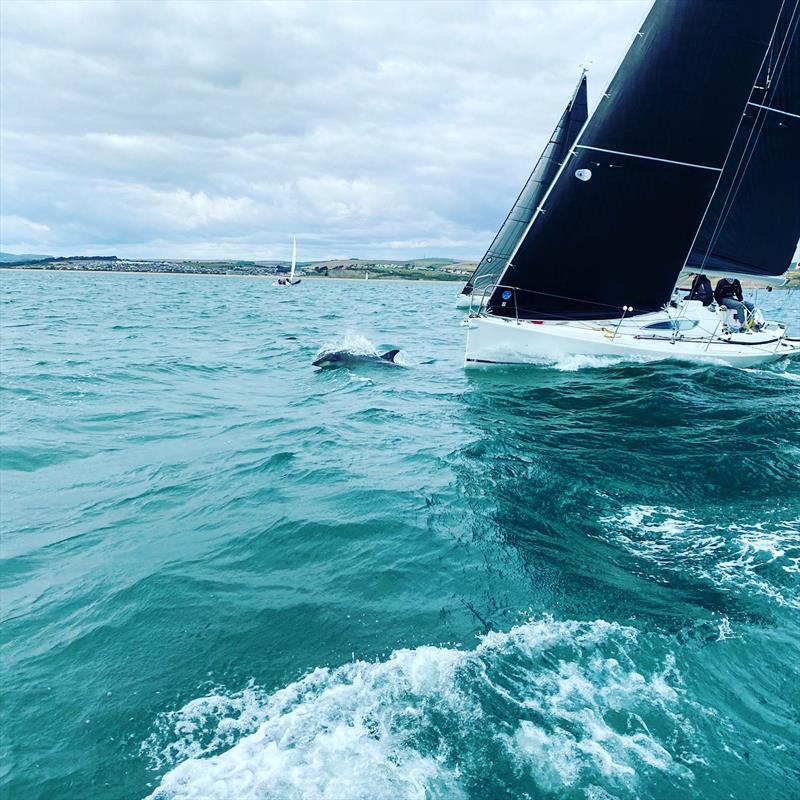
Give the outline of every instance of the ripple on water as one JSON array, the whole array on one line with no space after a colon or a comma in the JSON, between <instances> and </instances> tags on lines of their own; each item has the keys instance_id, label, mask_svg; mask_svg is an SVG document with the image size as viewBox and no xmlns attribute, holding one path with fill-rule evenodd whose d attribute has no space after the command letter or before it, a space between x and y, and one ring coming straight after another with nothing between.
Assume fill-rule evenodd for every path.
<instances>
[{"instance_id":1,"label":"ripple on water","mask_svg":"<svg viewBox=\"0 0 800 800\"><path fill-rule=\"evenodd\" d=\"M789 800L798 781L798 611L800 592L798 363L757 370L575 358L536 368L464 371L461 315L452 308L453 286L304 281L299 293L278 293L264 281L152 276L2 273L2 477L4 676L0 793L12 797L228 797L555 798L570 800L680 797L727 800L747 787L753 796ZM401 346L408 368L313 369L311 362L321 346L371 354Z\"/></svg>"}]
</instances>

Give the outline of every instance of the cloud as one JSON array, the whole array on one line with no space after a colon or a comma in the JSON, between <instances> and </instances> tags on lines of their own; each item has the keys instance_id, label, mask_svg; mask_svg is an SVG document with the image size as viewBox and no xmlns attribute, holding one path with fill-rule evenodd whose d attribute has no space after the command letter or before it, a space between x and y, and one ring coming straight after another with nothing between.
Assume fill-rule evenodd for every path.
<instances>
[{"instance_id":1,"label":"cloud","mask_svg":"<svg viewBox=\"0 0 800 800\"><path fill-rule=\"evenodd\" d=\"M127 256L200 256L262 258L284 254L293 232L299 236L304 258L346 255L380 256L440 253L457 257L479 257L507 211L574 88L580 64L591 61L590 94L598 98L650 3L587 1L547 3L361 2L295 3L14 2L2 4L0 127L2 136L0 203L12 222L3 225L2 248L63 253L112 252Z\"/></svg>"},{"instance_id":2,"label":"cloud","mask_svg":"<svg viewBox=\"0 0 800 800\"><path fill-rule=\"evenodd\" d=\"M34 222L26 218L14 215L0 215L0 228L2 240L15 240L23 242L27 241L40 240L51 233L49 226L39 223Z\"/></svg>"}]
</instances>

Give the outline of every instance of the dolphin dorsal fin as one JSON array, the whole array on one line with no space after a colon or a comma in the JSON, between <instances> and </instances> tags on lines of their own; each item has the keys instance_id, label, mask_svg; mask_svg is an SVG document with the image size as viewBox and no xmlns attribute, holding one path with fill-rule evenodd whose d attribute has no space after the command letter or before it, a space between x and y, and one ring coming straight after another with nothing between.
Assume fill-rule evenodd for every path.
<instances>
[{"instance_id":1,"label":"dolphin dorsal fin","mask_svg":"<svg viewBox=\"0 0 800 800\"><path fill-rule=\"evenodd\" d=\"M392 349L381 355L380 358L387 361L393 362L396 356L400 351L399 349Z\"/></svg>"}]
</instances>

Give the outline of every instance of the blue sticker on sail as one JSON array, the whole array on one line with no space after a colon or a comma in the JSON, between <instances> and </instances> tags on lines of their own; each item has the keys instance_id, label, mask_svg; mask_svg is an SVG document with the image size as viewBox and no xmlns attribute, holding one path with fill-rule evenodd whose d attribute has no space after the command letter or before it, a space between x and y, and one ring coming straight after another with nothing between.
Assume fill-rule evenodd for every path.
<instances>
[{"instance_id":1,"label":"blue sticker on sail","mask_svg":"<svg viewBox=\"0 0 800 800\"><path fill-rule=\"evenodd\" d=\"M502 295L502 299L507 301L511 298L512 292L509 290L505 290Z\"/></svg>"}]
</instances>

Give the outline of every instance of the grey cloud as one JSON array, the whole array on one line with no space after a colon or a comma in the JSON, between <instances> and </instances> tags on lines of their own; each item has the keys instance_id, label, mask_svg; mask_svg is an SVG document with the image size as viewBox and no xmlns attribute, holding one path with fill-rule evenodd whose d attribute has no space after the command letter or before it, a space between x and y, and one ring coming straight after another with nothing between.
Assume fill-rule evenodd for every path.
<instances>
[{"instance_id":1,"label":"grey cloud","mask_svg":"<svg viewBox=\"0 0 800 800\"><path fill-rule=\"evenodd\" d=\"M571 92L582 62L591 60L590 95L599 96L649 3L580 2L486 3L252 3L19 2L2 4L2 245L4 249L71 253L105 251L131 256L173 255L258 258L284 254L293 232L304 242L303 258L339 255L411 256L423 253L477 258L510 205Z\"/></svg>"}]
</instances>

